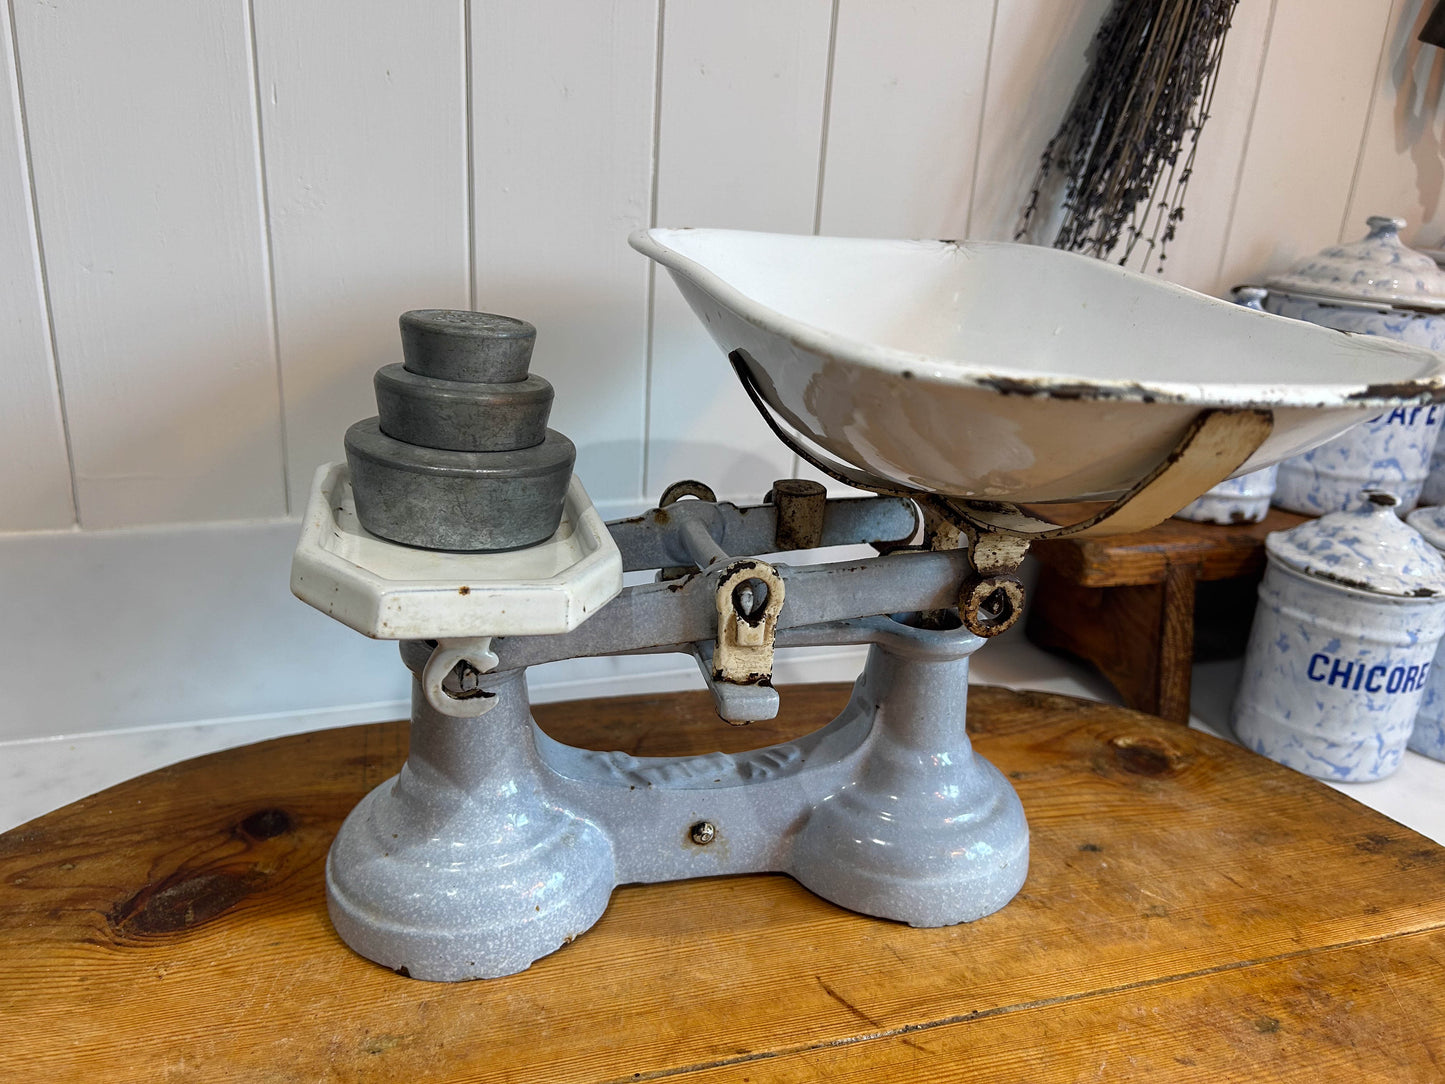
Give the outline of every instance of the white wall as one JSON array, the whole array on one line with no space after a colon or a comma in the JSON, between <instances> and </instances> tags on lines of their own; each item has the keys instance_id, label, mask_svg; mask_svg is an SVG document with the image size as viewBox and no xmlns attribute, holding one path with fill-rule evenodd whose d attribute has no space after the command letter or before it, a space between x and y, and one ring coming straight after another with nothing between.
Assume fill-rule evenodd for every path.
<instances>
[{"instance_id":1,"label":"white wall","mask_svg":"<svg viewBox=\"0 0 1445 1084\"><path fill-rule=\"evenodd\" d=\"M540 327L534 368L559 388L554 423L579 445L579 472L606 515L645 507L676 477L703 477L725 496L754 498L795 465L754 416L672 287L624 244L629 231L648 224L733 226L800 232L1010 238L1042 148L1064 111L1107 0L440 0L402 5L377 0L13 1L0 19L0 725L1 739L274 712L297 712L297 722L395 712L404 687L393 651L330 624L286 595L288 549L315 465L340 456L344 427L371 412L370 373L396 357L396 315L410 307L471 306L526 317ZM1416 43L1422 0L1241 0L1168 277L1213 292L1362 231L1368 213L1402 214L1423 244L1445 234L1441 51ZM582 691L627 665L595 662L539 676Z\"/></svg>"}]
</instances>

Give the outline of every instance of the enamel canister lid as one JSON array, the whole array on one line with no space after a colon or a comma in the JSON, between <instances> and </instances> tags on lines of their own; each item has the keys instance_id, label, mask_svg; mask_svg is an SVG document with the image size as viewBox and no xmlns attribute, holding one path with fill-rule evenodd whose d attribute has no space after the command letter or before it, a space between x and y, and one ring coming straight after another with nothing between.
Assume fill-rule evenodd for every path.
<instances>
[{"instance_id":1,"label":"enamel canister lid","mask_svg":"<svg viewBox=\"0 0 1445 1084\"><path fill-rule=\"evenodd\" d=\"M1414 528L1399 519L1393 509L1399 500L1390 493L1372 492L1358 509L1328 514L1287 531L1269 533L1265 543L1267 552L1279 562L1296 571L1354 589L1400 598L1445 598L1445 557Z\"/></svg>"},{"instance_id":2,"label":"enamel canister lid","mask_svg":"<svg viewBox=\"0 0 1445 1084\"><path fill-rule=\"evenodd\" d=\"M1268 280L1267 285L1271 290L1337 303L1394 306L1431 311L1445 311L1445 272L1428 256L1403 245L1398 233L1406 224L1404 219L1372 215L1367 221L1370 233L1362 240L1329 247L1293 266L1289 271Z\"/></svg>"}]
</instances>

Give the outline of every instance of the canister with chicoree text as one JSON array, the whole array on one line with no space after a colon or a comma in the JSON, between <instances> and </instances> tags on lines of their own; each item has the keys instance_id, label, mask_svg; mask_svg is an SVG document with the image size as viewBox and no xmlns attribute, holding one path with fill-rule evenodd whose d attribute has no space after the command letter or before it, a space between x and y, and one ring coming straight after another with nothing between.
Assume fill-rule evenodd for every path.
<instances>
[{"instance_id":1,"label":"canister with chicoree text","mask_svg":"<svg viewBox=\"0 0 1445 1084\"><path fill-rule=\"evenodd\" d=\"M1351 511L1333 513L1266 537L1267 564L1231 721L1240 743L1280 763L1316 777L1338 781L1365 781L1386 777L1400 766L1432 669L1437 646L1445 631L1445 557L1395 514L1396 496L1375 491Z\"/></svg>"}]
</instances>

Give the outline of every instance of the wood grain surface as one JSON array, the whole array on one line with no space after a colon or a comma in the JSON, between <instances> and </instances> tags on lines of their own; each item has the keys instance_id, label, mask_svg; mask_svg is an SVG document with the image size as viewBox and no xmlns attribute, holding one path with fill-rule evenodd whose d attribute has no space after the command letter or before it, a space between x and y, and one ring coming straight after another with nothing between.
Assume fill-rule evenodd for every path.
<instances>
[{"instance_id":1,"label":"wood grain surface","mask_svg":"<svg viewBox=\"0 0 1445 1084\"><path fill-rule=\"evenodd\" d=\"M1197 581L1205 582L1257 574L1264 568L1264 537L1270 533L1292 528L1310 518L1272 507L1258 524L1220 525L1171 519L1147 530L1123 535L1085 539L1052 539L1032 543L1031 552L1041 563L1083 587L1100 588L1163 583L1171 568L1190 567ZM1095 504L1030 505L1031 510L1054 523L1079 522L1099 506Z\"/></svg>"},{"instance_id":2,"label":"wood grain surface","mask_svg":"<svg viewBox=\"0 0 1445 1084\"><path fill-rule=\"evenodd\" d=\"M1239 586L1258 581L1265 564L1264 538L1270 533L1295 527L1309 517L1273 508L1256 524L1219 525L1171 519L1143 531L1094 539L1063 538L1035 542L1030 550L1042 566L1028 615L1027 635L1037 645L1087 660L1111 683L1128 706L1183 724L1189 720L1197 593L1213 590L1215 606L1206 608L1207 620L1224 625L1210 639L1242 642L1255 607L1252 594L1241 595ZM1088 517L1099 506L1085 503L1030 506L1033 513L1056 523L1076 523ZM1222 591L1205 585L1224 580L1239 581Z\"/></svg>"},{"instance_id":3,"label":"wood grain surface","mask_svg":"<svg viewBox=\"0 0 1445 1084\"><path fill-rule=\"evenodd\" d=\"M334 936L325 912L322 860L342 817L365 792L397 770L407 750L404 723L300 735L198 759L126 783L0 836L0 1080L326 1080L625 1081L678 1077L703 1080L1441 1080L1445 1059L1445 850L1316 782L1212 738L1128 710L1060 697L975 687L969 707L977 747L1016 783L1031 824L1033 856L1025 889L1001 912L969 925L923 931L842 911L782 876L747 876L618 889L601 921L572 945L507 979L449 985L410 981L354 955ZM572 743L661 755L763 744L816 727L845 703L845 686L785 688L781 720L740 730L719 724L701 693L539 706L547 730Z\"/></svg>"}]
</instances>

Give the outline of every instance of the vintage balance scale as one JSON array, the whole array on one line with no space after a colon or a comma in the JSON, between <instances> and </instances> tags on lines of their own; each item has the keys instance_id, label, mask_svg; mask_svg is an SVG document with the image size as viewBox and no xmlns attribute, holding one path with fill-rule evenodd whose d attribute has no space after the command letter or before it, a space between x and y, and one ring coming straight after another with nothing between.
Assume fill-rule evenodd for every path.
<instances>
[{"instance_id":1,"label":"vintage balance scale","mask_svg":"<svg viewBox=\"0 0 1445 1084\"><path fill-rule=\"evenodd\" d=\"M845 908L922 927L971 921L1005 906L1026 878L1029 834L1018 796L1000 772L973 753L964 726L969 655L1018 618L1024 595L1015 574L1032 538L1135 531L1161 521L1222 479L1290 457L1390 405L1445 397L1445 377L1435 355L1383 340L1351 336L1237 307L1089 259L1024 245L795 237L716 230L648 230L632 245L666 267L776 434L818 468L875 496L829 499L817 483L784 480L756 507L719 503L698 483L679 483L645 516L604 525L572 470L571 443L544 427L551 393L527 375L527 324L474 314L434 313L412 317L406 367L383 368L376 381L383 422L358 423L348 435L349 461L319 471L292 570L296 595L369 637L397 640L414 677L410 757L400 774L365 797L345 822L327 858L328 905L339 935L359 953L413 977L450 981L513 974L580 935L599 918L617 884L779 870ZM653 759L568 747L540 732L530 716L524 668L563 658L656 651L694 654L723 719L736 723L773 717L779 699L769 680L775 646L870 644L849 705L829 726L791 743L735 754ZM1105 501L1088 520L1062 528L1028 514L1020 502ZM807 565L758 556L872 542L877 557ZM623 571L655 570L656 581L623 587Z\"/></svg>"}]
</instances>

